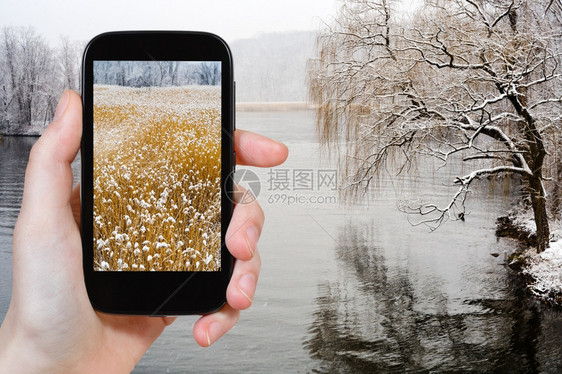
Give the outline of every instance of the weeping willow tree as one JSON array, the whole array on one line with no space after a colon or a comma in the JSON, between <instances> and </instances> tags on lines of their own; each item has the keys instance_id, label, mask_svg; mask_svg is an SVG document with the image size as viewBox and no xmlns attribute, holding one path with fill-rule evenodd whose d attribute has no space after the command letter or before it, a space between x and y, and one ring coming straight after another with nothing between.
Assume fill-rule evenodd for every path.
<instances>
[{"instance_id":1,"label":"weeping willow tree","mask_svg":"<svg viewBox=\"0 0 562 374\"><path fill-rule=\"evenodd\" d=\"M534 214L539 252L548 247L550 230L547 205L548 155L555 153L554 134L561 133L561 10L560 3L548 0L529 3L519 0L426 0L413 12L404 11L404 2L389 0L345 0L342 4L334 23L319 35L317 58L311 61L308 74L310 99L317 107L317 125L324 144L345 144L339 157L344 166L347 179L346 188L354 193L363 190L388 166L389 160L400 160L398 172L406 172L421 158L432 158L445 165L458 158L466 171L451 182L459 187L444 206L429 201L406 209L420 215L419 223L435 228L448 219L464 218L466 197L474 181L485 178L520 178Z\"/></svg>"}]
</instances>

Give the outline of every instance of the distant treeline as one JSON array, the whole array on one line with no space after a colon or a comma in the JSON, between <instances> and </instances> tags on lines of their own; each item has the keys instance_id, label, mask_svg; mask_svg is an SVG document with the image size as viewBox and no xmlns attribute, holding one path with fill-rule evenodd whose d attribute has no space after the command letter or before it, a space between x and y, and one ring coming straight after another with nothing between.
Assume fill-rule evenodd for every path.
<instances>
[{"instance_id":1,"label":"distant treeline","mask_svg":"<svg viewBox=\"0 0 562 374\"><path fill-rule=\"evenodd\" d=\"M94 83L136 87L165 86L202 85L218 85L221 81L221 67L220 62L209 61L205 62L163 61L94 61Z\"/></svg>"},{"instance_id":2,"label":"distant treeline","mask_svg":"<svg viewBox=\"0 0 562 374\"><path fill-rule=\"evenodd\" d=\"M60 94L67 88L78 90L81 59L85 43L73 41L63 36L53 48L33 27L0 27L0 134L40 134L53 117ZM276 102L305 101L307 97L305 82L306 63L313 54L315 34L311 32L269 33L255 38L235 41L231 43L234 56L235 75L237 83L237 101L248 102ZM217 84L220 80L220 65L204 62L198 65L173 62L138 62L132 63L115 61L113 66L103 66L103 62L96 70L96 83L139 87L148 86L200 85Z\"/></svg>"},{"instance_id":3,"label":"distant treeline","mask_svg":"<svg viewBox=\"0 0 562 374\"><path fill-rule=\"evenodd\" d=\"M57 46L53 48L32 27L4 27L0 32L0 134L26 134L35 133L34 128L40 129L52 119L59 96L65 88L78 89L79 69L83 44L66 38L61 38Z\"/></svg>"},{"instance_id":4,"label":"distant treeline","mask_svg":"<svg viewBox=\"0 0 562 374\"><path fill-rule=\"evenodd\" d=\"M236 84L236 97L239 102L288 102L295 101L302 102L307 101L308 95L306 87L306 69L308 61L313 57L316 40L316 33L309 30L283 33L266 33L253 38L236 40L230 43L233 53Z\"/></svg>"},{"instance_id":5,"label":"distant treeline","mask_svg":"<svg viewBox=\"0 0 562 374\"><path fill-rule=\"evenodd\" d=\"M73 41L63 36L54 48L32 27L5 27L0 29L0 134L16 134L38 135L53 118L58 99L64 89L79 90L80 63L85 43ZM205 85L220 85L221 75L220 62L195 62L117 61L101 61L95 65L95 83L140 87L155 86Z\"/></svg>"}]
</instances>

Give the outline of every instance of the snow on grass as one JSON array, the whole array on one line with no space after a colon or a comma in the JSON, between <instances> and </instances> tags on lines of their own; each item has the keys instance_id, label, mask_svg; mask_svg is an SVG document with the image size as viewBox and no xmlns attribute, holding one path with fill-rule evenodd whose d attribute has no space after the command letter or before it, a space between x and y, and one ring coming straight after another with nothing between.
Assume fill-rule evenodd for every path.
<instances>
[{"instance_id":1,"label":"snow on grass","mask_svg":"<svg viewBox=\"0 0 562 374\"><path fill-rule=\"evenodd\" d=\"M526 232L534 234L536 231L536 226L533 214L531 210L527 210L523 211L518 209L516 212L510 215L510 217L514 226L522 228Z\"/></svg>"},{"instance_id":2,"label":"snow on grass","mask_svg":"<svg viewBox=\"0 0 562 374\"><path fill-rule=\"evenodd\" d=\"M522 273L528 276L530 280L528 287L533 294L548 302L559 304L562 299L562 221L554 221L549 223L551 234L549 247L541 253L536 253L536 248L530 248L522 254L524 259L523 264ZM531 211L516 210L509 215L512 220L512 224L523 232L533 235L536 231L536 227L533 215Z\"/></svg>"},{"instance_id":3,"label":"snow on grass","mask_svg":"<svg viewBox=\"0 0 562 374\"><path fill-rule=\"evenodd\" d=\"M562 295L562 240L550 243L549 248L539 254L533 254L529 256L529 261L527 267L523 270L524 274L528 274L534 280L529 286L532 292L538 296L554 298L558 295Z\"/></svg>"},{"instance_id":4,"label":"snow on grass","mask_svg":"<svg viewBox=\"0 0 562 374\"><path fill-rule=\"evenodd\" d=\"M220 224L221 220L220 187L221 124L220 115L220 87L160 87L138 88L95 85L94 90L94 260L95 270L127 271L215 271L220 269Z\"/></svg>"}]
</instances>

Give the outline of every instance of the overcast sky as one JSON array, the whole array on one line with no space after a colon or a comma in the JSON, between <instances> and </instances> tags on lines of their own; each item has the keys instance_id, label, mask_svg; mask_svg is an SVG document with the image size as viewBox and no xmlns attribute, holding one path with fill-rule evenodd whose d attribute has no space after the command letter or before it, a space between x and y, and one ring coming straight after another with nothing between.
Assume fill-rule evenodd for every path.
<instances>
[{"instance_id":1,"label":"overcast sky","mask_svg":"<svg viewBox=\"0 0 562 374\"><path fill-rule=\"evenodd\" d=\"M317 29L323 20L331 20L336 11L336 0L330 0L159 0L88 0L3 0L0 15L0 27L12 25L17 26L32 26L51 43L56 43L60 35L66 35L72 39L86 41L98 34L106 31L139 29L188 30L206 31L216 33L228 42L238 39L252 37L264 32L273 32Z\"/></svg>"}]
</instances>

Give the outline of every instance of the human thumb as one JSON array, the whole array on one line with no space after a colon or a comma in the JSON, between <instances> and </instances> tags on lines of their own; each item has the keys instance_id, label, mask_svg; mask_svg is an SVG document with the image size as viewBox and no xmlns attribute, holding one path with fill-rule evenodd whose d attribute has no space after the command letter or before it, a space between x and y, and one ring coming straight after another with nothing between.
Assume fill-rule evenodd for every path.
<instances>
[{"instance_id":1,"label":"human thumb","mask_svg":"<svg viewBox=\"0 0 562 374\"><path fill-rule=\"evenodd\" d=\"M53 256L62 256L62 252L55 250L68 240L79 240L79 231L75 223L71 207L72 187L73 179L71 165L79 149L82 130L82 108L80 96L72 91L65 91L62 96L56 112L55 118L32 148L30 154L26 172L22 205L19 218L14 231L14 267L22 261L26 263L37 263L41 260L48 261Z\"/></svg>"},{"instance_id":2,"label":"human thumb","mask_svg":"<svg viewBox=\"0 0 562 374\"><path fill-rule=\"evenodd\" d=\"M13 253L13 281L12 300L15 309L36 317L43 314L51 305L58 305L51 298L65 299L70 300L76 289L82 274L81 261L81 245L80 232L75 222L71 205L73 179L71 165L79 149L82 130L82 109L80 96L72 91L65 91L60 100L54 119L31 150L26 171L22 207L14 230ZM49 303L44 302L49 298Z\"/></svg>"},{"instance_id":3,"label":"human thumb","mask_svg":"<svg viewBox=\"0 0 562 374\"><path fill-rule=\"evenodd\" d=\"M32 207L37 210L40 206L45 210L59 208L68 204L71 197L73 179L71 165L80 147L80 141L82 133L82 109L80 97L76 92L68 90L62 94L53 122L47 128L44 133L31 150L26 173L22 211Z\"/></svg>"}]
</instances>

